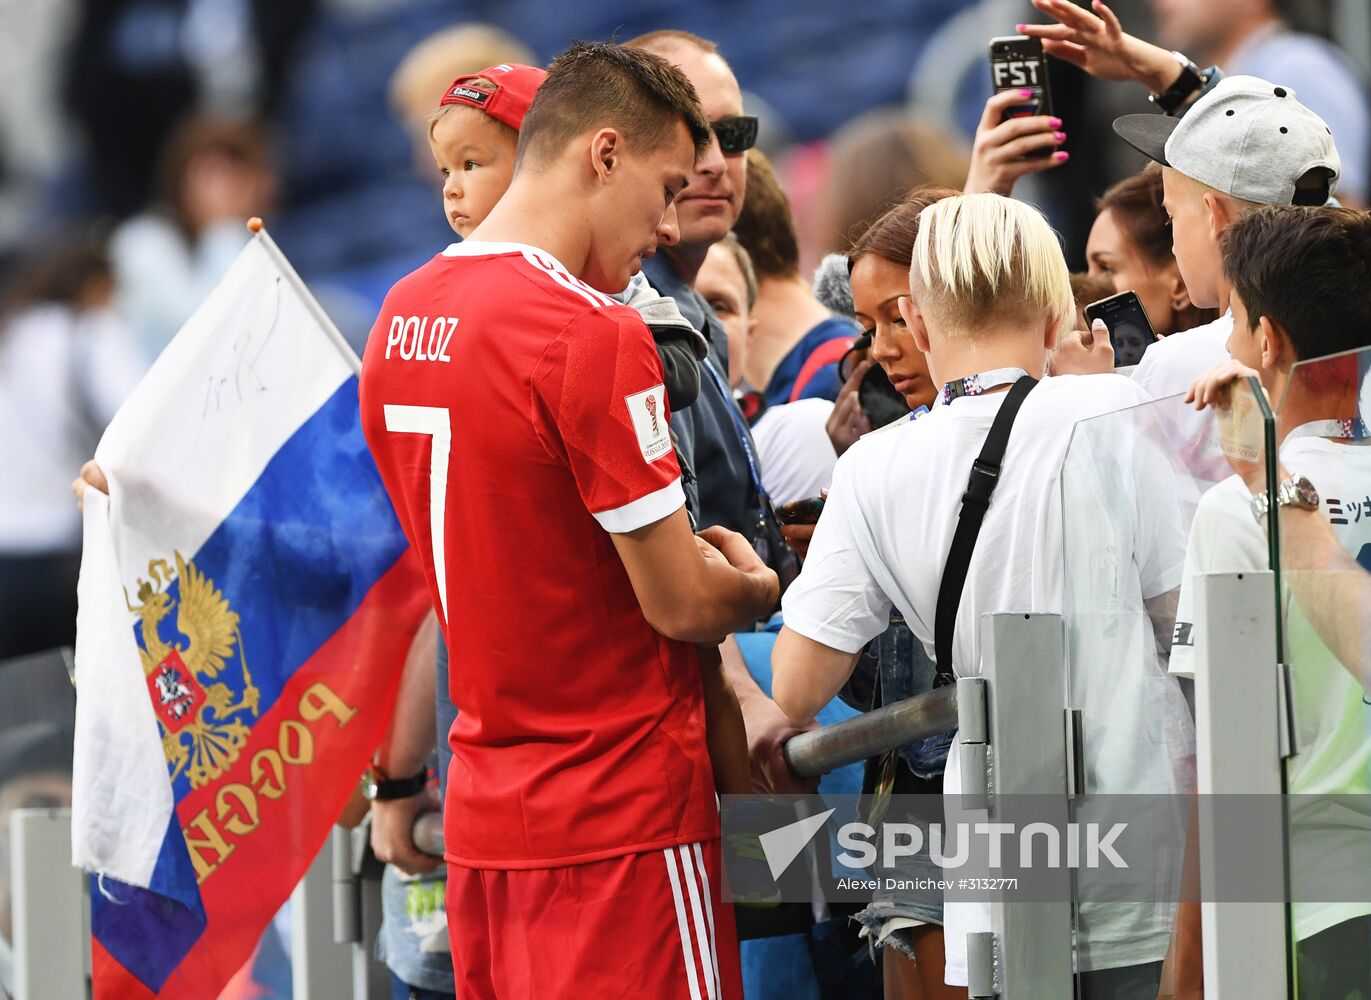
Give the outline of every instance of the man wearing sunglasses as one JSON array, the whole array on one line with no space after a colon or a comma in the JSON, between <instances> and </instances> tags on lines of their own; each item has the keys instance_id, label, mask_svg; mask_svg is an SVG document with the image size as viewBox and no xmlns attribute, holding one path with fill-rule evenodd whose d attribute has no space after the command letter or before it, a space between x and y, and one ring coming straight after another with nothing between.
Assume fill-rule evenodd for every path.
<instances>
[{"instance_id":1,"label":"man wearing sunglasses","mask_svg":"<svg viewBox=\"0 0 1371 1000\"><path fill-rule=\"evenodd\" d=\"M644 272L657 292L675 300L682 314L711 341L709 355L701 364L701 392L694 405L671 416L671 425L699 480L701 526L718 523L751 537L766 561L786 581L795 564L793 553L783 542L761 482L755 444L728 387L727 333L693 286L710 248L732 230L741 213L747 189L747 153L757 139L757 119L744 115L740 85L714 43L687 32L670 30L648 33L624 44L657 54L680 69L691 82L714 132L715 142L698 159L688 185L676 201L680 241L644 263ZM790 772L780 752L781 743L799 731L757 684L744 663L736 642L730 637L721 648L724 670L743 711L754 778L778 794L814 790ZM784 904L767 910L739 910L740 937L813 934L819 951L841 948L837 934L810 930L814 918L808 904ZM744 941L745 989L756 991L772 978L764 952L752 952ZM810 946L793 937L800 955L809 956ZM834 952L835 962L850 956Z\"/></svg>"},{"instance_id":2,"label":"man wearing sunglasses","mask_svg":"<svg viewBox=\"0 0 1371 1000\"><path fill-rule=\"evenodd\" d=\"M760 470L752 437L733 400L728 378L727 333L693 286L710 247L725 237L739 216L746 190L746 150L756 142L757 121L743 115L741 89L730 69L712 42L683 31L667 30L644 35L624 44L654 53L677 66L693 84L714 131L714 142L698 158L688 185L675 201L681 239L675 247L664 247L642 269L656 291L674 300L685 318L709 340L709 355L701 363L701 392L694 405L672 414L671 422L682 453L699 480L699 527L720 524L751 539L766 563L783 575L788 555L761 487Z\"/></svg>"}]
</instances>

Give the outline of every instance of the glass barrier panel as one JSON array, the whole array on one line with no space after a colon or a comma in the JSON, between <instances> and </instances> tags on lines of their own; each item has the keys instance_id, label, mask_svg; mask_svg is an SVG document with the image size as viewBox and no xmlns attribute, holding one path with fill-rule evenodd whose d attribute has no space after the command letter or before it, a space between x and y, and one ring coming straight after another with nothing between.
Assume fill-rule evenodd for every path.
<instances>
[{"instance_id":1,"label":"glass barrier panel","mask_svg":"<svg viewBox=\"0 0 1371 1000\"><path fill-rule=\"evenodd\" d=\"M1279 465L1274 475L1277 499L1268 518L1269 535L1278 548L1281 572L1280 609L1288 677L1293 752L1285 762L1294 955L1299 997L1361 996L1371 992L1371 443L1366 434L1371 410L1370 348L1296 364L1283 386L1274 386Z\"/></svg>"},{"instance_id":2,"label":"glass barrier panel","mask_svg":"<svg viewBox=\"0 0 1371 1000\"><path fill-rule=\"evenodd\" d=\"M1084 857L1074 873L1077 996L1089 998L1180 995L1200 987L1199 906L1181 902L1183 888L1193 900L1198 889L1181 883L1195 790L1195 734L1193 713L1194 575L1224 568L1214 563L1214 550L1225 537L1256 537L1259 569L1267 569L1265 542L1245 503L1233 512L1215 498L1243 487L1235 469L1264 477L1268 422L1256 383L1235 382L1224 407L1198 410L1177 395L1101 415L1075 425L1061 475L1063 539L1062 592L1070 707L1079 713L1084 775L1073 803L1072 821L1081 829L1124 829L1115 843L1128 866L1122 871ZM1174 941L1192 943L1193 963L1170 958Z\"/></svg>"}]
</instances>

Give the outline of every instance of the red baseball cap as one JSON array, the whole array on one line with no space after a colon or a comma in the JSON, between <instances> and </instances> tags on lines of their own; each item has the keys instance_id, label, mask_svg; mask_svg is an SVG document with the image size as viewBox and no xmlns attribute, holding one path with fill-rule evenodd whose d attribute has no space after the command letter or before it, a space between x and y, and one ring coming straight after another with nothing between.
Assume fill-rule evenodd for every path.
<instances>
[{"instance_id":1,"label":"red baseball cap","mask_svg":"<svg viewBox=\"0 0 1371 1000\"><path fill-rule=\"evenodd\" d=\"M489 116L518 131L540 85L547 74L543 69L521 64L496 64L476 74L459 77L449 86L439 105L464 105L477 108Z\"/></svg>"}]
</instances>

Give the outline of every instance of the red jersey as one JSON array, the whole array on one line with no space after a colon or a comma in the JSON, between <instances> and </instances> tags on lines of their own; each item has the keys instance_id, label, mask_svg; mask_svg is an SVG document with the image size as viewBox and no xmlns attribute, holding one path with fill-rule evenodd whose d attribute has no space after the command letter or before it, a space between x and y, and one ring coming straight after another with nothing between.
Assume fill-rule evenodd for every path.
<instances>
[{"instance_id":1,"label":"red jersey","mask_svg":"<svg viewBox=\"0 0 1371 1000\"><path fill-rule=\"evenodd\" d=\"M360 381L361 411L366 438L405 531L422 557L450 653L450 691L459 714L449 736L453 753L445 811L446 859L469 867L511 869L562 866L718 837L718 819L706 746L701 681L693 646L663 637L647 623L610 536L660 521L684 504L680 472L671 444L663 372L650 333L637 313L575 279L547 253L522 245L467 242L454 245L392 287L369 338Z\"/></svg>"}]
</instances>

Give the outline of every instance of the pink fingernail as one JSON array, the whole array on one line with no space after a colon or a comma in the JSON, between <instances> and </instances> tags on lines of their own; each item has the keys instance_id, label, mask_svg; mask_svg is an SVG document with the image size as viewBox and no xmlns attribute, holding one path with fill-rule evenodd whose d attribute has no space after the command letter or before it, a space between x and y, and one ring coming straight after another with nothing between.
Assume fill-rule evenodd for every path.
<instances>
[{"instance_id":1,"label":"pink fingernail","mask_svg":"<svg viewBox=\"0 0 1371 1000\"><path fill-rule=\"evenodd\" d=\"M1019 32L1023 32L1026 26L1025 24L1017 24L1015 29Z\"/></svg>"},{"instance_id":2,"label":"pink fingernail","mask_svg":"<svg viewBox=\"0 0 1371 1000\"><path fill-rule=\"evenodd\" d=\"M1065 162L1070 159L1070 154L1065 151L1060 151L1053 154L1056 161L1060 163Z\"/></svg>"},{"instance_id":3,"label":"pink fingernail","mask_svg":"<svg viewBox=\"0 0 1371 1000\"><path fill-rule=\"evenodd\" d=\"M1058 131L1054 133L1054 138L1059 142L1066 140L1066 132Z\"/></svg>"},{"instance_id":4,"label":"pink fingernail","mask_svg":"<svg viewBox=\"0 0 1371 1000\"><path fill-rule=\"evenodd\" d=\"M1054 117L1049 120L1049 124L1054 128L1058 128L1063 125L1063 121L1059 118Z\"/></svg>"},{"instance_id":5,"label":"pink fingernail","mask_svg":"<svg viewBox=\"0 0 1371 1000\"><path fill-rule=\"evenodd\" d=\"M1033 94L1033 88L1022 88L1019 94L1023 97L1031 97Z\"/></svg>"}]
</instances>

